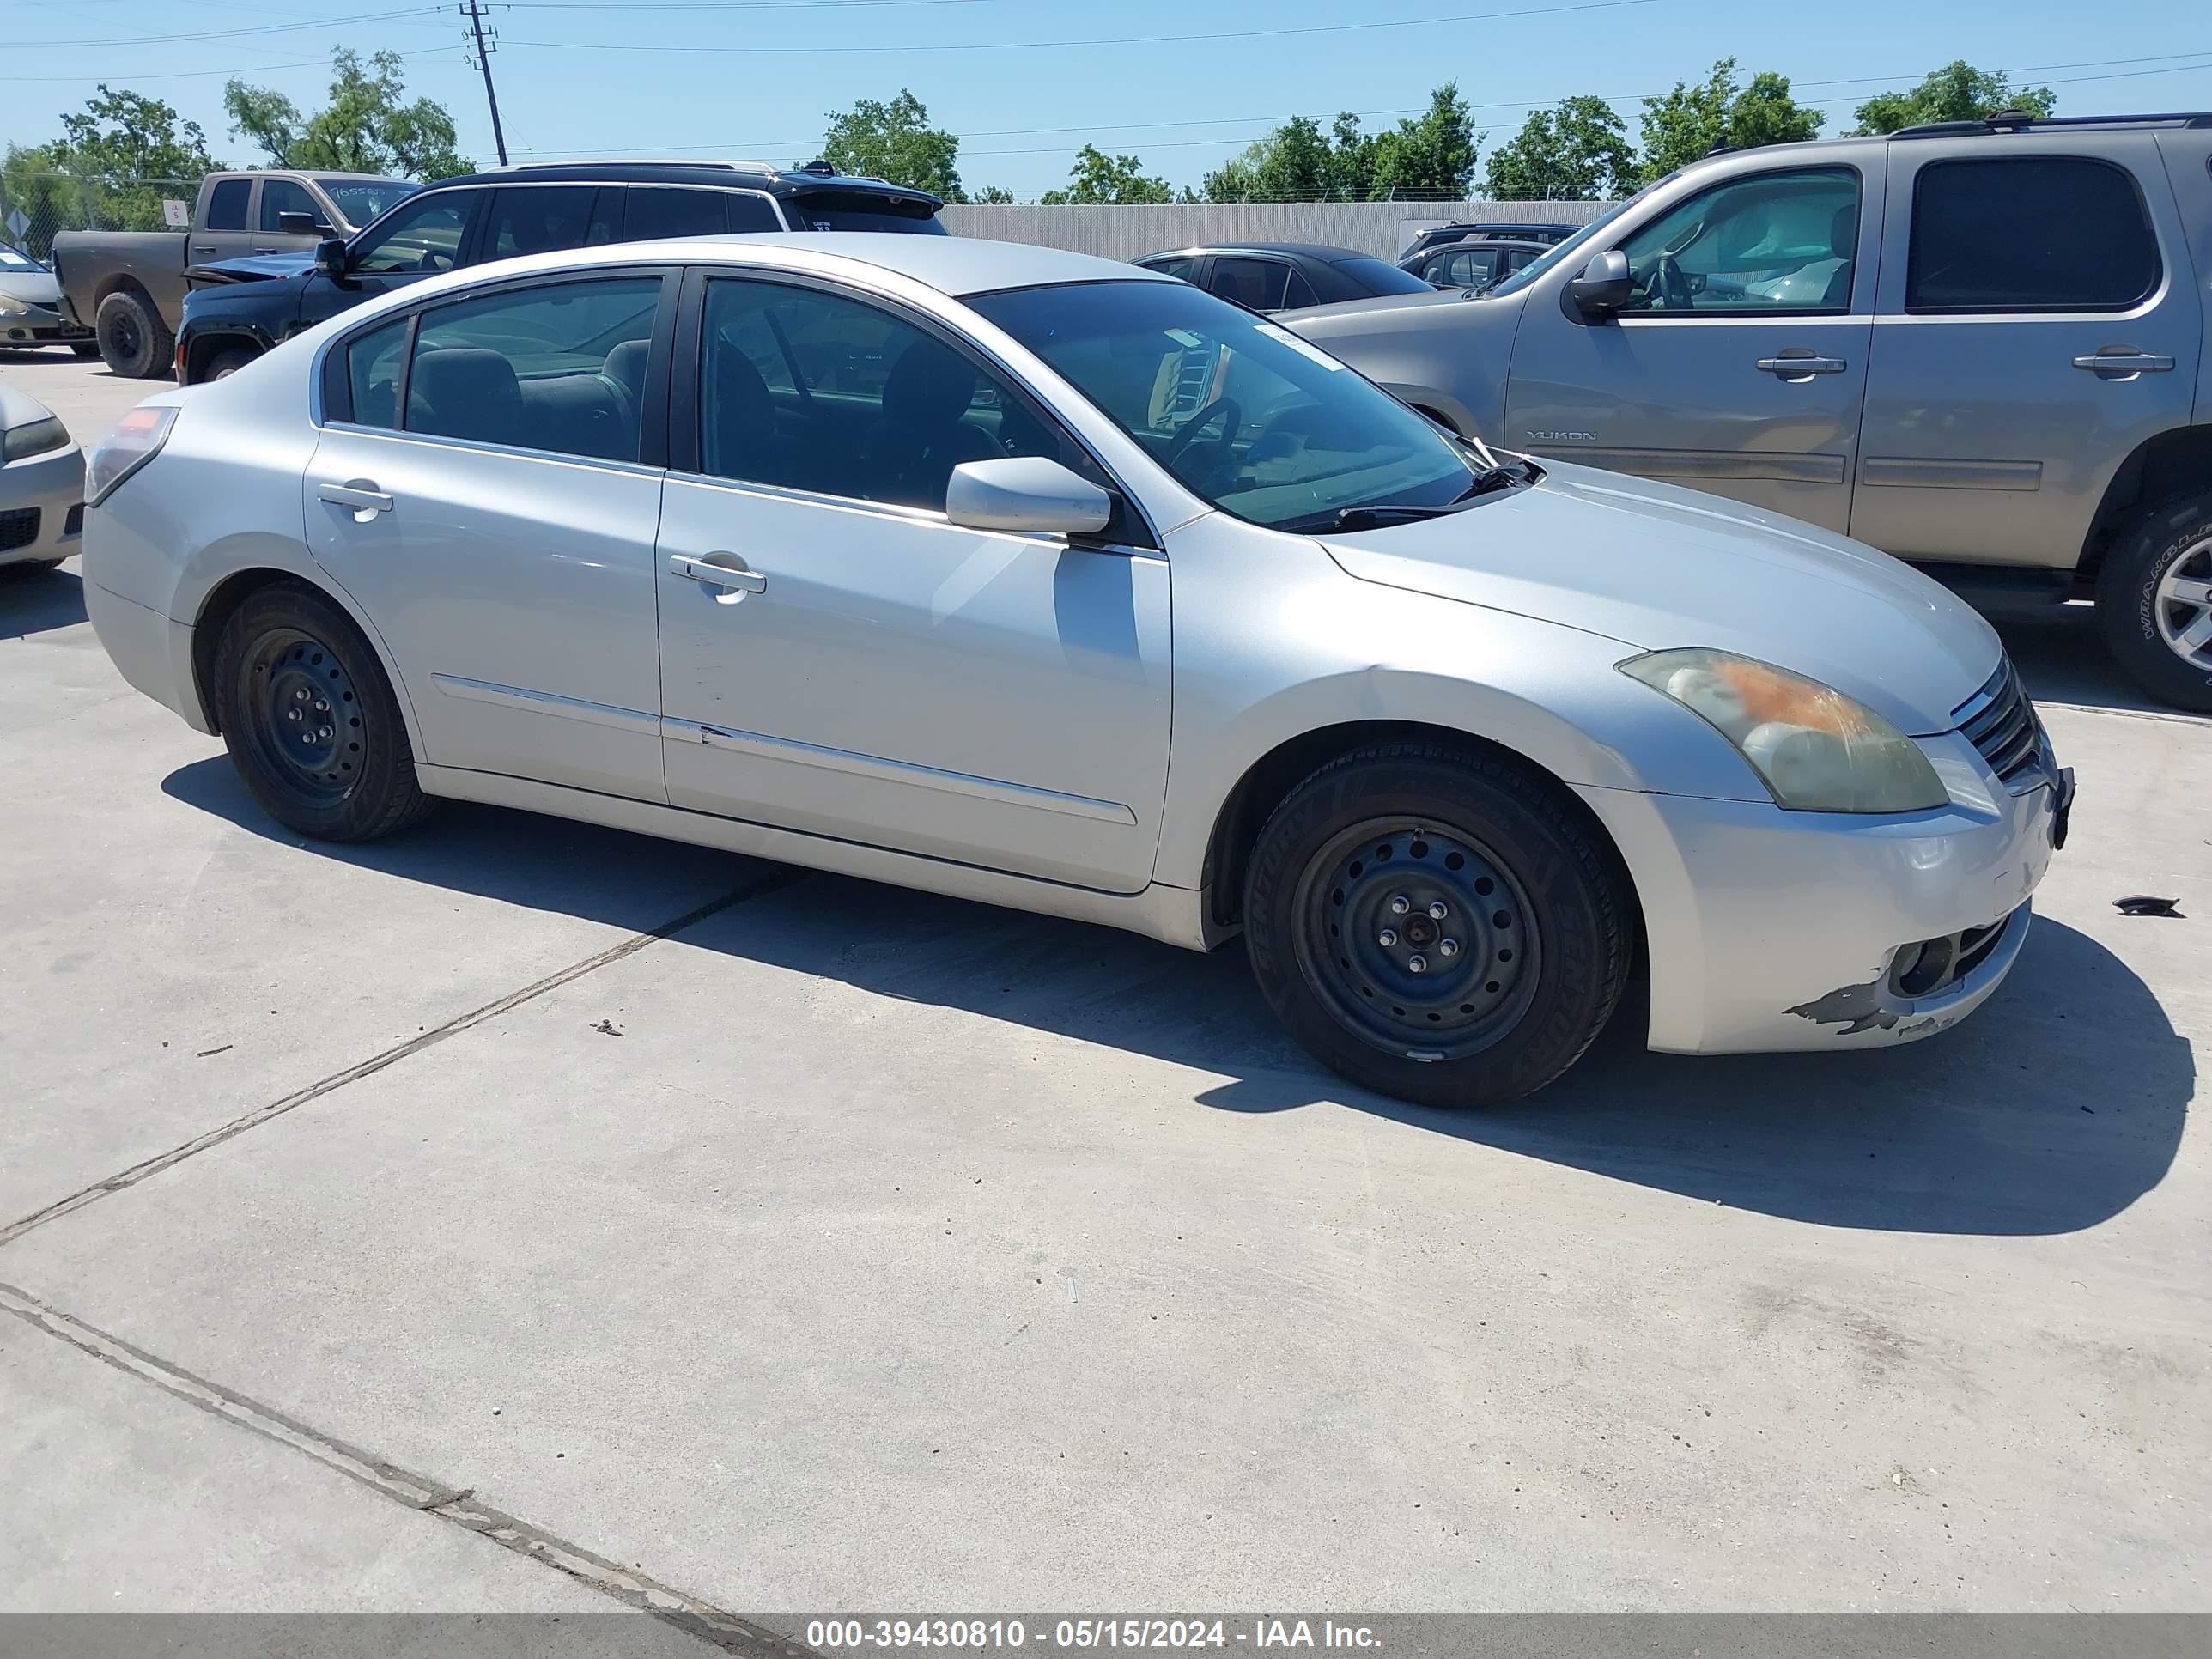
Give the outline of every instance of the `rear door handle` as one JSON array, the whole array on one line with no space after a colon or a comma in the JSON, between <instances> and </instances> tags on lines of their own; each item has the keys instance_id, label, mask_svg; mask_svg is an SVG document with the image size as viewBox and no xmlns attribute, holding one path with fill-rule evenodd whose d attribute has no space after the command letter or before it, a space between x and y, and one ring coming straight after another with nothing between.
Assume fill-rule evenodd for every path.
<instances>
[{"instance_id":1,"label":"rear door handle","mask_svg":"<svg viewBox=\"0 0 2212 1659\"><path fill-rule=\"evenodd\" d=\"M1844 373L1848 366L1844 360L1808 355L1793 356L1785 353L1782 356L1760 359L1755 363L1758 369L1790 380L1805 380L1815 375Z\"/></svg>"},{"instance_id":2,"label":"rear door handle","mask_svg":"<svg viewBox=\"0 0 2212 1659\"><path fill-rule=\"evenodd\" d=\"M2138 352L2119 348L2106 348L2094 354L2078 356L2072 359L2075 368L2098 373L2102 378L2132 379L2138 374L2172 372L2176 362L2171 356Z\"/></svg>"},{"instance_id":3,"label":"rear door handle","mask_svg":"<svg viewBox=\"0 0 2212 1659\"><path fill-rule=\"evenodd\" d=\"M364 483L343 484L325 483L319 486L319 496L325 501L353 508L364 523L368 515L391 511L394 505L393 497Z\"/></svg>"},{"instance_id":4,"label":"rear door handle","mask_svg":"<svg viewBox=\"0 0 2212 1659\"><path fill-rule=\"evenodd\" d=\"M719 553L702 557L678 553L670 555L669 569L677 576L708 586L754 593L764 593L767 585L765 574L750 570L734 554Z\"/></svg>"}]
</instances>

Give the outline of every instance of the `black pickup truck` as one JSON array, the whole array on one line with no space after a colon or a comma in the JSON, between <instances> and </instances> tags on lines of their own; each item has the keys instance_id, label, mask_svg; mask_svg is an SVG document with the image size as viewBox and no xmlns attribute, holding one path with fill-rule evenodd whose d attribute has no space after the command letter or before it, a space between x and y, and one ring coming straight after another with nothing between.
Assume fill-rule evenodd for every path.
<instances>
[{"instance_id":1,"label":"black pickup truck","mask_svg":"<svg viewBox=\"0 0 2212 1659\"><path fill-rule=\"evenodd\" d=\"M177 377L185 385L222 378L296 333L365 300L428 275L525 254L604 243L737 232L894 231L943 234L939 198L875 179L838 175L823 162L789 170L748 161L599 161L522 166L443 181L412 195L350 240L328 239L308 254L239 258L196 266L177 345Z\"/></svg>"}]
</instances>

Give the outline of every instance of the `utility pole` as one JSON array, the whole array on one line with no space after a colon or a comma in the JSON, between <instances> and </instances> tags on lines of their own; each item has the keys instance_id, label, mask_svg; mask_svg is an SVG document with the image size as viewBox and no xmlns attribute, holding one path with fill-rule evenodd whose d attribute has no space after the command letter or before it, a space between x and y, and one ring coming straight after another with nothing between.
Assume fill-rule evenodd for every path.
<instances>
[{"instance_id":1,"label":"utility pole","mask_svg":"<svg viewBox=\"0 0 2212 1659\"><path fill-rule=\"evenodd\" d=\"M493 47L486 42L480 0L465 0L459 9L469 21L474 39L474 67L480 69L484 82L499 164L505 167L508 160L489 57Z\"/></svg>"}]
</instances>

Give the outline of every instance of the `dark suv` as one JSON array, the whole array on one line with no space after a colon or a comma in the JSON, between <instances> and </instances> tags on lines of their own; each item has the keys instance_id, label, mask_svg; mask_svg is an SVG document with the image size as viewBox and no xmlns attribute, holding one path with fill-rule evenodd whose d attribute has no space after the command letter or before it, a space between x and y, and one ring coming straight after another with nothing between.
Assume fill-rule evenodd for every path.
<instances>
[{"instance_id":1,"label":"dark suv","mask_svg":"<svg viewBox=\"0 0 2212 1659\"><path fill-rule=\"evenodd\" d=\"M525 166L449 179L410 195L349 240L326 240L310 254L247 257L195 266L177 340L176 375L185 385L222 378L293 335L368 298L428 275L520 255L599 244L735 232L890 231L945 234L937 197L872 179L839 175L821 161L792 171L747 161L597 161Z\"/></svg>"}]
</instances>

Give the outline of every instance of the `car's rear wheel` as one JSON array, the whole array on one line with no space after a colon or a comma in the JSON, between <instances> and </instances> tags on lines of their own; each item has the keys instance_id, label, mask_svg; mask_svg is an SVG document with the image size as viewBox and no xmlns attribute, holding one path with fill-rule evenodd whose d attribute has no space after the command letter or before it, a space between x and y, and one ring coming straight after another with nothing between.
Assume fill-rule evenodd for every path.
<instances>
[{"instance_id":1,"label":"car's rear wheel","mask_svg":"<svg viewBox=\"0 0 2212 1659\"><path fill-rule=\"evenodd\" d=\"M350 617L329 598L301 585L283 583L255 592L226 623L216 650L214 690L222 733L234 765L257 803L280 822L305 836L338 841L364 841L391 834L421 819L431 804L417 787L411 750L396 698L374 651Z\"/></svg>"},{"instance_id":2,"label":"car's rear wheel","mask_svg":"<svg viewBox=\"0 0 2212 1659\"><path fill-rule=\"evenodd\" d=\"M99 305L95 318L95 332L100 355L113 374L131 378L154 378L171 370L175 339L151 301L140 292L124 290L109 294Z\"/></svg>"},{"instance_id":3,"label":"car's rear wheel","mask_svg":"<svg viewBox=\"0 0 2212 1659\"><path fill-rule=\"evenodd\" d=\"M2168 501L2145 513L2112 544L2099 572L2095 604L2100 629L2113 657L2144 690L2166 702L2198 712L2212 712L2212 493Z\"/></svg>"},{"instance_id":4,"label":"car's rear wheel","mask_svg":"<svg viewBox=\"0 0 2212 1659\"><path fill-rule=\"evenodd\" d=\"M1566 1070L1602 1030L1622 994L1632 953L1629 911L1612 862L1589 828L1549 780L1511 759L1432 744L1369 746L1328 763L1290 793L1263 828L1250 865L1244 911L1249 954L1265 995L1292 1035L1321 1060L1358 1085L1428 1105L1496 1105L1537 1090Z\"/></svg>"}]
</instances>

